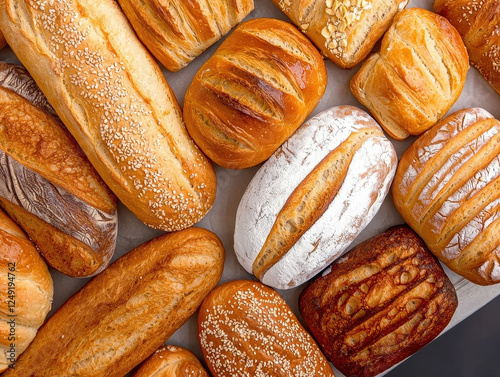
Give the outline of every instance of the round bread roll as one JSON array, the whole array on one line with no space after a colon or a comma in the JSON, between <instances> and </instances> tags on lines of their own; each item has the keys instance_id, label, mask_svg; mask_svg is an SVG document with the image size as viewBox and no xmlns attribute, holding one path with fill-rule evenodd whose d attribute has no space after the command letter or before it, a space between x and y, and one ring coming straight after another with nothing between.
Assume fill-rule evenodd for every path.
<instances>
[{"instance_id":1,"label":"round bread roll","mask_svg":"<svg viewBox=\"0 0 500 377\"><path fill-rule=\"evenodd\" d=\"M186 93L184 101L184 118L189 133L208 157L221 166L228 168L247 168L258 164L266 159L297 129L316 106L324 93L327 81L326 67L321 56L313 44L290 23L274 19L255 19L241 24L227 37L214 54L204 64L196 74Z\"/></svg>"},{"instance_id":2,"label":"round bread roll","mask_svg":"<svg viewBox=\"0 0 500 377\"><path fill-rule=\"evenodd\" d=\"M24 351L32 341L37 333L37 329L42 325L51 307L53 296L53 285L51 276L46 265L36 250L34 245L28 240L23 232L4 212L0 210L0 371L14 367L17 359Z\"/></svg>"}]
</instances>

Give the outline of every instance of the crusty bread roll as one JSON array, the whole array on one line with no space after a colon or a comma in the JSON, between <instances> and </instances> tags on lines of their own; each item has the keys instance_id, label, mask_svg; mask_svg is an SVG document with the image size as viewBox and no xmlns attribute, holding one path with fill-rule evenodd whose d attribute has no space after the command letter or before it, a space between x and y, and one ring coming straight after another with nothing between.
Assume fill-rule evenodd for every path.
<instances>
[{"instance_id":1,"label":"crusty bread roll","mask_svg":"<svg viewBox=\"0 0 500 377\"><path fill-rule=\"evenodd\" d=\"M1 49L7 45L5 44L7 44L4 36L3 33L0 32L0 49Z\"/></svg>"},{"instance_id":2,"label":"crusty bread roll","mask_svg":"<svg viewBox=\"0 0 500 377\"><path fill-rule=\"evenodd\" d=\"M254 8L253 0L193 0L189 1L181 0L158 1L154 0L118 0L119 4L135 30L139 38L162 64L170 71L179 71L205 50L225 35L248 15Z\"/></svg>"},{"instance_id":3,"label":"crusty bread roll","mask_svg":"<svg viewBox=\"0 0 500 377\"><path fill-rule=\"evenodd\" d=\"M399 13L383 39L380 52L372 55L351 80L351 89L354 95L371 113L389 135L400 141L410 135L419 135L434 125L450 108L461 94L469 66L467 52L458 32L445 18L423 9L411 8Z\"/></svg>"},{"instance_id":4,"label":"crusty bread roll","mask_svg":"<svg viewBox=\"0 0 500 377\"><path fill-rule=\"evenodd\" d=\"M311 42L292 25L283 21L272 19L254 19L241 24L230 34L213 55L198 71L188 89L184 101L184 117L189 133L204 152L216 163L227 168L244 168L256 165L269 157L301 124L316 106L324 93L326 86L327 77L325 65L319 53Z\"/></svg>"},{"instance_id":5,"label":"crusty bread roll","mask_svg":"<svg viewBox=\"0 0 500 377\"><path fill-rule=\"evenodd\" d=\"M53 285L51 276L46 265L37 252L34 245L28 240L23 232L4 212L0 210L0 372L15 365L15 361L35 337L37 330L43 323L51 307L53 295Z\"/></svg>"},{"instance_id":6,"label":"crusty bread roll","mask_svg":"<svg viewBox=\"0 0 500 377\"><path fill-rule=\"evenodd\" d=\"M49 264L69 276L82 277L93 275L103 270L108 264L114 252L117 234L117 220L116 199L89 162L76 142L59 121L32 104L22 96L32 99L42 107L46 107L43 95L29 76L21 67L0 63L0 205L25 231Z\"/></svg>"},{"instance_id":7,"label":"crusty bread roll","mask_svg":"<svg viewBox=\"0 0 500 377\"><path fill-rule=\"evenodd\" d=\"M168 345L160 348L142 364L133 377L210 377L194 354L188 350L177 346Z\"/></svg>"},{"instance_id":8,"label":"crusty bread roll","mask_svg":"<svg viewBox=\"0 0 500 377\"><path fill-rule=\"evenodd\" d=\"M18 360L15 369L4 373L5 377L35 376L39 377L68 376L122 377L150 355L194 313L204 298L215 286L221 277L224 261L224 249L216 235L209 231L198 228L190 228L182 231L166 234L141 245L119 259L92 280L60 307L40 329L34 341Z\"/></svg>"},{"instance_id":9,"label":"crusty bread roll","mask_svg":"<svg viewBox=\"0 0 500 377\"><path fill-rule=\"evenodd\" d=\"M352 68L364 59L389 27L395 15L407 5L409 0L283 0L272 0L315 44L321 52L339 66L343 68Z\"/></svg>"},{"instance_id":10,"label":"crusty bread roll","mask_svg":"<svg viewBox=\"0 0 500 377\"><path fill-rule=\"evenodd\" d=\"M405 226L397 226L357 246L342 258L334 262L324 274L313 281L300 295L299 308L306 324L333 365L347 377L374 377L388 369L420 349L440 334L450 321L458 303L454 287L438 262L429 252L415 233Z\"/></svg>"},{"instance_id":11,"label":"crusty bread roll","mask_svg":"<svg viewBox=\"0 0 500 377\"><path fill-rule=\"evenodd\" d=\"M14 52L35 79L47 98L103 179L124 204L143 222L153 227L168 231L183 229L200 220L212 205L216 189L215 174L210 163L195 146L184 127L179 106L160 69L138 40L118 6L113 0L79 0L38 2L11 0L0 0L0 28Z\"/></svg>"},{"instance_id":12,"label":"crusty bread roll","mask_svg":"<svg viewBox=\"0 0 500 377\"><path fill-rule=\"evenodd\" d=\"M450 22L458 31L462 37L468 52L471 64L478 69L485 78L493 87L496 91L500 94L500 4L499 0L483 0L479 2L476 0L436 0L434 4L434 10L438 13L447 18Z\"/></svg>"},{"instance_id":13,"label":"crusty bread roll","mask_svg":"<svg viewBox=\"0 0 500 377\"><path fill-rule=\"evenodd\" d=\"M278 289L288 289L301 284L318 273L342 253L377 213L388 191L396 169L397 157L392 145L375 121L366 112L351 106L340 106L324 111L305 123L257 172L244 193L237 211L234 240L234 249L239 261L248 272L253 273L264 283Z\"/></svg>"},{"instance_id":14,"label":"crusty bread roll","mask_svg":"<svg viewBox=\"0 0 500 377\"><path fill-rule=\"evenodd\" d=\"M284 300L272 289L258 282L247 280L239 280L226 283L214 289L203 302L198 315L198 331L201 348L205 359L214 377L255 376L271 376L275 377L296 376L311 376L334 377L331 367L313 339L302 326Z\"/></svg>"},{"instance_id":15,"label":"crusty bread roll","mask_svg":"<svg viewBox=\"0 0 500 377\"><path fill-rule=\"evenodd\" d=\"M404 154L398 167L392 190L394 204L403 218L422 238L430 250L452 270L477 284L486 285L500 282L500 263L498 257L500 250L500 122L483 109L464 109L445 118L416 141Z\"/></svg>"}]
</instances>

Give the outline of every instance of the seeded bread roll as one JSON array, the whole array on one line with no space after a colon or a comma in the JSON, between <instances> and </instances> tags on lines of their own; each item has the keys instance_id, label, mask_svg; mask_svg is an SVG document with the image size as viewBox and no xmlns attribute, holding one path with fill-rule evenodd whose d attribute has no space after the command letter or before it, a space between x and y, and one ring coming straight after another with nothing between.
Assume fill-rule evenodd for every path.
<instances>
[{"instance_id":1,"label":"seeded bread roll","mask_svg":"<svg viewBox=\"0 0 500 377\"><path fill-rule=\"evenodd\" d=\"M462 37L468 52L471 64L479 70L480 72L500 95L500 2L497 0L436 0L434 4L435 11L448 19L451 23L458 31Z\"/></svg>"},{"instance_id":2,"label":"seeded bread roll","mask_svg":"<svg viewBox=\"0 0 500 377\"><path fill-rule=\"evenodd\" d=\"M423 9L412 8L400 12L383 38L380 52L369 57L351 81L351 89L354 95L371 113L389 135L399 141L411 135L419 135L434 125L450 108L461 94L469 67L467 51L457 31L445 18Z\"/></svg>"},{"instance_id":3,"label":"seeded bread roll","mask_svg":"<svg viewBox=\"0 0 500 377\"><path fill-rule=\"evenodd\" d=\"M160 69L139 41L114 0L77 0L40 2L34 1L0 0L0 28L14 52L36 81L68 129L73 135L93 165L110 188L129 209L147 225L167 231L183 229L200 220L210 208L214 200L216 188L215 173L210 163L196 147L188 135L183 124L180 108Z\"/></svg>"},{"instance_id":4,"label":"seeded bread roll","mask_svg":"<svg viewBox=\"0 0 500 377\"><path fill-rule=\"evenodd\" d=\"M176 346L168 345L160 348L150 357L145 361L133 376L134 377L209 377L208 373L204 369L200 362L193 353L186 349Z\"/></svg>"},{"instance_id":5,"label":"seeded bread roll","mask_svg":"<svg viewBox=\"0 0 500 377\"><path fill-rule=\"evenodd\" d=\"M304 320L330 361L347 377L373 377L388 369L420 349L441 333L450 321L458 303L454 287L435 258L431 255L417 235L407 227L395 227L361 244L333 263L323 275L312 282L300 295L299 308Z\"/></svg>"},{"instance_id":6,"label":"seeded bread roll","mask_svg":"<svg viewBox=\"0 0 500 377\"><path fill-rule=\"evenodd\" d=\"M366 112L351 106L340 106L324 111L306 122L257 172L244 193L237 211L234 238L234 249L239 261L248 272L253 273L264 283L278 289L288 289L301 284L314 276L344 252L350 244L376 214L387 194L396 169L397 157L392 145L375 121Z\"/></svg>"},{"instance_id":7,"label":"seeded bread roll","mask_svg":"<svg viewBox=\"0 0 500 377\"><path fill-rule=\"evenodd\" d=\"M205 359L214 377L255 376L271 376L275 377L296 376L311 376L334 377L330 365L312 338L302 326L284 300L272 289L258 282L247 280L240 280L226 283L214 289L203 301L198 317L198 331L201 348Z\"/></svg>"},{"instance_id":8,"label":"seeded bread roll","mask_svg":"<svg viewBox=\"0 0 500 377\"><path fill-rule=\"evenodd\" d=\"M143 0L119 0L119 4L135 30L139 38L165 67L171 71L179 71L205 50L225 35L248 15L254 8L253 0L193 0L189 1L181 0L165 1Z\"/></svg>"},{"instance_id":9,"label":"seeded bread roll","mask_svg":"<svg viewBox=\"0 0 500 377\"><path fill-rule=\"evenodd\" d=\"M28 240L23 232L4 212L0 210L0 372L15 364L16 359L23 353L35 336L38 328L42 325L51 307L53 296L53 285L51 276L46 265L37 252L34 245Z\"/></svg>"},{"instance_id":10,"label":"seeded bread roll","mask_svg":"<svg viewBox=\"0 0 500 377\"><path fill-rule=\"evenodd\" d=\"M214 54L198 71L187 91L184 102L184 117L189 133L204 152L216 163L227 168L244 168L256 165L269 157L302 123L318 103L325 91L327 78L325 65L319 53L311 42L292 25L283 21L272 19L253 19L238 26L224 41Z\"/></svg>"},{"instance_id":11,"label":"seeded bread roll","mask_svg":"<svg viewBox=\"0 0 500 377\"><path fill-rule=\"evenodd\" d=\"M272 0L315 44L323 54L339 66L346 69L354 67L364 59L389 27L395 15L407 5L409 0L284 0Z\"/></svg>"},{"instance_id":12,"label":"seeded bread roll","mask_svg":"<svg viewBox=\"0 0 500 377\"><path fill-rule=\"evenodd\" d=\"M461 110L445 118L416 141L405 153L401 159L393 185L392 192L395 206L403 218L422 238L429 249L452 270L477 284L486 285L500 283L500 263L498 257L500 250L500 121L484 110L476 108Z\"/></svg>"},{"instance_id":13,"label":"seeded bread roll","mask_svg":"<svg viewBox=\"0 0 500 377\"><path fill-rule=\"evenodd\" d=\"M221 277L224 263L224 249L218 237L210 231L198 228L190 228L179 232L169 233L142 244L116 261L100 274L94 278L57 310L40 329L37 336L30 346L17 361L16 368L6 371L3 377L50 377L59 376L122 377L150 355L159 347L197 310L203 299L215 286Z\"/></svg>"}]
</instances>

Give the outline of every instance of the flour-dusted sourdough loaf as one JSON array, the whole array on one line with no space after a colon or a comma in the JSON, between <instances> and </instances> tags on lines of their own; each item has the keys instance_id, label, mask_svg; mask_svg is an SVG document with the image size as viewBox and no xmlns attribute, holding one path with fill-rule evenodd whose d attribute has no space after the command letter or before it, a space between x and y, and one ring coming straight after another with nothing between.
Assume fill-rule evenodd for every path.
<instances>
[{"instance_id":1,"label":"flour-dusted sourdough loaf","mask_svg":"<svg viewBox=\"0 0 500 377\"><path fill-rule=\"evenodd\" d=\"M247 280L236 280L216 287L205 299L201 305L198 317L198 335L203 355L214 377L270 376L275 377L297 377L308 376L335 377L328 362L313 339L302 326L287 304L276 291L258 282Z\"/></svg>"},{"instance_id":2,"label":"flour-dusted sourdough loaf","mask_svg":"<svg viewBox=\"0 0 500 377\"><path fill-rule=\"evenodd\" d=\"M160 348L142 364L133 377L210 377L200 362L193 353L186 349L178 346L167 345Z\"/></svg>"},{"instance_id":3,"label":"flour-dusted sourdough loaf","mask_svg":"<svg viewBox=\"0 0 500 377\"><path fill-rule=\"evenodd\" d=\"M316 106L324 93L326 87L327 77L325 65L318 51L310 41L291 24L280 20L260 18L242 23L230 34L213 55L198 71L187 91L184 102L184 117L189 133L204 152L216 163L227 168L244 168L256 165L266 159L297 129Z\"/></svg>"},{"instance_id":4,"label":"flour-dusted sourdough loaf","mask_svg":"<svg viewBox=\"0 0 500 377\"><path fill-rule=\"evenodd\" d=\"M24 230L50 265L69 276L80 277L91 276L103 270L108 264L114 252L117 234L117 220L116 199L92 166L76 142L57 119L41 109L51 110L36 84L22 67L1 63L0 68L0 205ZM31 103L28 99L38 104L40 108Z\"/></svg>"},{"instance_id":5,"label":"flour-dusted sourdough loaf","mask_svg":"<svg viewBox=\"0 0 500 377\"><path fill-rule=\"evenodd\" d=\"M192 1L180 0L118 0L119 4L135 30L140 39L160 62L170 71L177 71L184 67L205 50L225 35L254 9L254 0L196 0Z\"/></svg>"},{"instance_id":6,"label":"flour-dusted sourdough loaf","mask_svg":"<svg viewBox=\"0 0 500 377\"><path fill-rule=\"evenodd\" d=\"M500 95L500 2L497 0L436 0L434 4L435 11L447 18L458 31L462 37L468 52L471 64L474 65Z\"/></svg>"},{"instance_id":7,"label":"flour-dusted sourdough loaf","mask_svg":"<svg viewBox=\"0 0 500 377\"><path fill-rule=\"evenodd\" d=\"M305 123L258 171L245 191L237 211L234 239L234 247L238 260L247 271L254 274L264 283L278 289L292 288L305 282L323 269L341 254L376 214L388 191L396 169L397 159L393 146L373 119L366 112L351 106L340 106L324 111Z\"/></svg>"},{"instance_id":8,"label":"flour-dusted sourdough loaf","mask_svg":"<svg viewBox=\"0 0 500 377\"><path fill-rule=\"evenodd\" d=\"M422 238L430 250L452 270L477 284L486 285L500 282L500 122L484 110L478 108L461 110L445 118L416 141L405 153L401 159L393 185L392 192L395 205L404 219Z\"/></svg>"},{"instance_id":9,"label":"flour-dusted sourdough loaf","mask_svg":"<svg viewBox=\"0 0 500 377\"><path fill-rule=\"evenodd\" d=\"M36 250L34 245L28 240L23 232L4 212L0 210L0 345L0 372L15 364L17 359L24 351L36 335L38 329L43 323L51 307L53 295L53 285L51 276L46 265Z\"/></svg>"},{"instance_id":10,"label":"flour-dusted sourdough loaf","mask_svg":"<svg viewBox=\"0 0 500 377\"><path fill-rule=\"evenodd\" d=\"M458 304L455 289L438 262L415 233L405 226L397 226L361 244L336 261L301 293L299 300L299 308L308 328L334 366L348 377L375 377L420 349L441 333L452 317Z\"/></svg>"},{"instance_id":11,"label":"flour-dusted sourdough loaf","mask_svg":"<svg viewBox=\"0 0 500 377\"><path fill-rule=\"evenodd\" d=\"M354 95L369 111L391 137L400 140L412 135L419 135L434 125L450 108L461 94L469 66L467 51L456 29L443 17L424 9L412 8L401 11L394 19L393 23L382 40L380 52L374 54L368 58L351 81L351 89Z\"/></svg>"},{"instance_id":12,"label":"flour-dusted sourdough loaf","mask_svg":"<svg viewBox=\"0 0 500 377\"><path fill-rule=\"evenodd\" d=\"M0 27L13 51L31 74L61 119L80 145L90 161L110 188L129 209L147 225L167 231L183 229L200 220L212 206L216 189L215 173L210 163L194 144L183 125L181 110L159 67L137 38L116 2L112 0L79 0L57 1L0 0Z\"/></svg>"},{"instance_id":13,"label":"flour-dusted sourdough loaf","mask_svg":"<svg viewBox=\"0 0 500 377\"><path fill-rule=\"evenodd\" d=\"M144 243L120 258L88 283L57 310L40 329L35 339L18 360L15 368L6 372L3 377L60 377L75 376L98 377L121 377L125 375L162 345L197 309L206 295L215 287L221 277L224 263L224 249L216 234L204 229L191 227L183 231L168 233Z\"/></svg>"},{"instance_id":14,"label":"flour-dusted sourdough loaf","mask_svg":"<svg viewBox=\"0 0 500 377\"><path fill-rule=\"evenodd\" d=\"M292 21L296 25L312 40L322 53L342 68L352 68L364 59L389 27L395 15L407 5L409 0L278 0L272 0Z\"/></svg>"}]
</instances>

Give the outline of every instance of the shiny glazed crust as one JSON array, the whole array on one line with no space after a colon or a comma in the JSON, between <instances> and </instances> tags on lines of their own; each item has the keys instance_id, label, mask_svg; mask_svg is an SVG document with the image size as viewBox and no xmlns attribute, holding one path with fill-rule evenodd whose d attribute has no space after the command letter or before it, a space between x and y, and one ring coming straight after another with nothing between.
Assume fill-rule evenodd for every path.
<instances>
[{"instance_id":1,"label":"shiny glazed crust","mask_svg":"<svg viewBox=\"0 0 500 377\"><path fill-rule=\"evenodd\" d=\"M141 245L116 261L69 299L40 329L37 337L16 363L16 369L7 371L5 377L37 376L41 377L68 376L122 377L156 350L194 313L204 298L215 286L221 277L224 261L224 249L216 235L204 229L190 228L182 231L163 235Z\"/></svg>"},{"instance_id":2,"label":"shiny glazed crust","mask_svg":"<svg viewBox=\"0 0 500 377\"><path fill-rule=\"evenodd\" d=\"M14 52L36 81L64 123L108 186L131 211L147 225L167 231L183 229L200 220L211 207L215 196L216 180L212 166L190 139L182 122L181 110L160 69L138 40L117 4L111 0L28 1L2 0L0 4L0 27Z\"/></svg>"},{"instance_id":3,"label":"shiny glazed crust","mask_svg":"<svg viewBox=\"0 0 500 377\"><path fill-rule=\"evenodd\" d=\"M284 21L260 18L242 23L228 36L208 61L204 63L193 79L187 91L184 102L184 117L189 133L204 152L216 163L227 168L244 168L256 165L269 157L302 123L318 103L325 91L327 79L325 64L313 44L292 25Z\"/></svg>"},{"instance_id":4,"label":"shiny glazed crust","mask_svg":"<svg viewBox=\"0 0 500 377\"><path fill-rule=\"evenodd\" d=\"M275 377L296 376L313 376L334 377L330 365L310 335L306 332L284 300L272 289L258 282L247 280L239 280L226 283L213 290L203 302L198 315L198 335L204 357L214 377L255 376L271 376Z\"/></svg>"},{"instance_id":5,"label":"shiny glazed crust","mask_svg":"<svg viewBox=\"0 0 500 377\"><path fill-rule=\"evenodd\" d=\"M435 338L448 324L458 304L454 287L435 258L427 251L422 241L407 227L392 227L386 232L363 243L332 264L324 274L312 282L301 294L299 300L299 309L307 325L329 359L346 377L370 377L375 376L411 355Z\"/></svg>"},{"instance_id":6,"label":"shiny glazed crust","mask_svg":"<svg viewBox=\"0 0 500 377\"><path fill-rule=\"evenodd\" d=\"M177 71L181 69L226 34L249 14L254 8L253 0L173 0L166 1L148 0L144 1L138 0L119 0L119 4L135 30L139 38L162 64L170 71Z\"/></svg>"},{"instance_id":7,"label":"shiny glazed crust","mask_svg":"<svg viewBox=\"0 0 500 377\"><path fill-rule=\"evenodd\" d=\"M380 52L371 55L351 81L351 89L354 95L371 113L389 135L399 141L411 135L419 135L434 125L449 109L461 94L469 67L467 51L457 31L445 18L423 9L412 8L400 12L383 38Z\"/></svg>"},{"instance_id":8,"label":"shiny glazed crust","mask_svg":"<svg viewBox=\"0 0 500 377\"><path fill-rule=\"evenodd\" d=\"M389 27L395 15L405 7L409 0L354 0L350 1L340 0L272 0L292 21L298 27L310 38L321 51L326 56L339 66L346 69L352 68L364 59Z\"/></svg>"},{"instance_id":9,"label":"shiny glazed crust","mask_svg":"<svg viewBox=\"0 0 500 377\"><path fill-rule=\"evenodd\" d=\"M493 87L500 95L500 3L496 0L436 0L434 4L435 11L448 19L452 25L456 28L462 37L469 54L471 64L478 69L483 76Z\"/></svg>"},{"instance_id":10,"label":"shiny glazed crust","mask_svg":"<svg viewBox=\"0 0 500 377\"><path fill-rule=\"evenodd\" d=\"M434 127L418 139L404 154L398 167L392 190L394 204L406 222L422 237L429 249L452 270L477 284L486 285L500 283L500 122L485 110L475 108L461 110L443 119Z\"/></svg>"}]
</instances>

